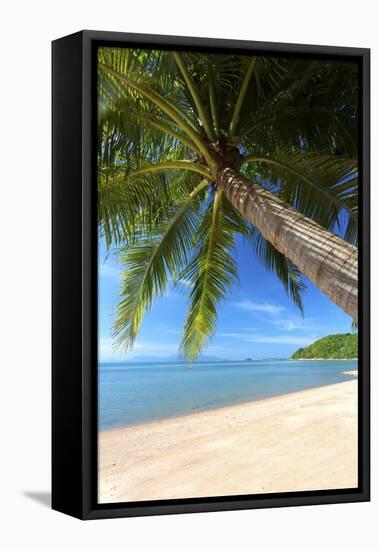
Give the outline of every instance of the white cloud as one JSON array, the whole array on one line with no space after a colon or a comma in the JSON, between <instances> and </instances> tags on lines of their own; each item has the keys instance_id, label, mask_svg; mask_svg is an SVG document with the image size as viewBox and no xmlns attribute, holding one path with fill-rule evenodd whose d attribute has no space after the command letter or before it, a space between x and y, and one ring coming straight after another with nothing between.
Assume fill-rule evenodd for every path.
<instances>
[{"instance_id":1,"label":"white cloud","mask_svg":"<svg viewBox=\"0 0 379 550\"><path fill-rule=\"evenodd\" d=\"M192 284L189 282L185 280L184 280L177 281L176 285L182 285L189 288L193 288L193 284Z\"/></svg>"},{"instance_id":2,"label":"white cloud","mask_svg":"<svg viewBox=\"0 0 379 550\"><path fill-rule=\"evenodd\" d=\"M313 331L317 331L321 328L319 326L310 323L309 320L304 320L292 319L289 318L285 319L274 319L270 320L271 323L278 327L282 330L289 331L298 330Z\"/></svg>"},{"instance_id":3,"label":"white cloud","mask_svg":"<svg viewBox=\"0 0 379 550\"><path fill-rule=\"evenodd\" d=\"M121 360L124 355L122 351L115 349L112 338L100 338L98 342L98 353L100 361L109 360Z\"/></svg>"},{"instance_id":4,"label":"white cloud","mask_svg":"<svg viewBox=\"0 0 379 550\"><path fill-rule=\"evenodd\" d=\"M160 343L145 341L140 341L135 344L133 350L134 351L142 352L143 354L147 353L151 353L155 355L158 355L166 353L176 353L178 350L178 343Z\"/></svg>"},{"instance_id":5,"label":"white cloud","mask_svg":"<svg viewBox=\"0 0 379 550\"><path fill-rule=\"evenodd\" d=\"M162 328L162 332L163 331L169 334L180 335L184 332L182 330L167 328Z\"/></svg>"},{"instance_id":6,"label":"white cloud","mask_svg":"<svg viewBox=\"0 0 379 550\"><path fill-rule=\"evenodd\" d=\"M229 351L229 348L223 347L225 346L214 345L210 345L203 351L204 355L208 355L210 353L216 353L224 351Z\"/></svg>"},{"instance_id":7,"label":"white cloud","mask_svg":"<svg viewBox=\"0 0 379 550\"><path fill-rule=\"evenodd\" d=\"M246 341L254 343L282 344L287 345L291 345L306 346L310 344L316 340L318 336L308 337L285 335L268 336L262 335L252 335L254 336L247 337Z\"/></svg>"},{"instance_id":8,"label":"white cloud","mask_svg":"<svg viewBox=\"0 0 379 550\"><path fill-rule=\"evenodd\" d=\"M113 341L111 338L100 338L98 345L99 361L118 361L130 359L139 355L145 355L164 356L178 353L178 343L159 343L147 341L140 341L134 344L133 349L125 353L122 349L114 348Z\"/></svg>"},{"instance_id":9,"label":"white cloud","mask_svg":"<svg viewBox=\"0 0 379 550\"><path fill-rule=\"evenodd\" d=\"M120 274L120 270L118 266L107 263L101 263L99 266L99 276L104 277L115 278L119 279Z\"/></svg>"},{"instance_id":10,"label":"white cloud","mask_svg":"<svg viewBox=\"0 0 379 550\"><path fill-rule=\"evenodd\" d=\"M175 289L175 288L185 290L185 288L189 288L192 289L193 287L193 285L187 281L185 280L180 280L176 281L171 277L169 275L168 280L172 288Z\"/></svg>"},{"instance_id":11,"label":"white cloud","mask_svg":"<svg viewBox=\"0 0 379 550\"><path fill-rule=\"evenodd\" d=\"M221 332L216 334L218 335L216 336L230 338L244 339L246 338L246 334L237 333L231 332Z\"/></svg>"},{"instance_id":12,"label":"white cloud","mask_svg":"<svg viewBox=\"0 0 379 550\"><path fill-rule=\"evenodd\" d=\"M302 346L310 344L320 336L305 336L288 334L268 335L256 334L253 329L249 329L249 332L222 332L217 334L217 336L228 338L233 338L241 340L242 342L255 343L281 344L296 345ZM296 328L289 324L287 326L289 331Z\"/></svg>"},{"instance_id":13,"label":"white cloud","mask_svg":"<svg viewBox=\"0 0 379 550\"><path fill-rule=\"evenodd\" d=\"M295 329L299 328L299 325L293 321L291 320L274 320L272 321L277 327L278 325L281 329L289 331L293 331Z\"/></svg>"},{"instance_id":14,"label":"white cloud","mask_svg":"<svg viewBox=\"0 0 379 550\"><path fill-rule=\"evenodd\" d=\"M233 305L242 309L249 311L255 311L260 312L267 313L271 315L277 315L286 309L285 307L272 304L268 303L258 303L248 300L242 300L244 301L233 302Z\"/></svg>"}]
</instances>

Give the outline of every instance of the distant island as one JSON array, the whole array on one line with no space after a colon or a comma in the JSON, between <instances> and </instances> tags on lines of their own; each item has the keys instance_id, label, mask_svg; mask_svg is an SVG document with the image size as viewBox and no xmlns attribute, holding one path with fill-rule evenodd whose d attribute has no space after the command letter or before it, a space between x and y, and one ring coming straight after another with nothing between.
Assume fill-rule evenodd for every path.
<instances>
[{"instance_id":1,"label":"distant island","mask_svg":"<svg viewBox=\"0 0 379 550\"><path fill-rule=\"evenodd\" d=\"M296 360L305 359L354 359L358 357L358 337L357 333L347 333L345 334L336 334L327 336L317 340L310 345L304 348L299 348L290 358Z\"/></svg>"},{"instance_id":2,"label":"distant island","mask_svg":"<svg viewBox=\"0 0 379 550\"><path fill-rule=\"evenodd\" d=\"M170 362L168 363L177 362L186 362L184 358L180 355L162 356L158 356L140 355L126 360L126 362ZM220 358L214 356L206 355L199 355L199 356L194 363L201 362L223 362L224 360Z\"/></svg>"},{"instance_id":3,"label":"distant island","mask_svg":"<svg viewBox=\"0 0 379 550\"><path fill-rule=\"evenodd\" d=\"M125 359L103 359L99 362L104 365L109 364L109 365L129 363L188 363L181 355L177 354L176 355L164 356L140 355ZM231 362L235 363L244 362L267 362L269 363L273 361L287 361L288 357L281 358L279 357L259 358L249 357L244 359L236 358L238 359L222 358L209 355L201 354L193 363L227 363Z\"/></svg>"}]
</instances>

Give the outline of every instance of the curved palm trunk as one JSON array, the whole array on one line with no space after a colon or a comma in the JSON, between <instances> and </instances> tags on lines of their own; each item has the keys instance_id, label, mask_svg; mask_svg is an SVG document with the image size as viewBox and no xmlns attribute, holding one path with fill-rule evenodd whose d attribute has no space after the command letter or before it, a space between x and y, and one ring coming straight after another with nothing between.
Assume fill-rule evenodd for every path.
<instances>
[{"instance_id":1,"label":"curved palm trunk","mask_svg":"<svg viewBox=\"0 0 379 550\"><path fill-rule=\"evenodd\" d=\"M242 174L231 168L225 168L218 173L217 183L224 191L227 197L237 210L259 230L263 237L267 240L296 265L302 273L314 283L317 287L356 321L358 314L358 249L320 226L259 185L249 181Z\"/></svg>"}]
</instances>

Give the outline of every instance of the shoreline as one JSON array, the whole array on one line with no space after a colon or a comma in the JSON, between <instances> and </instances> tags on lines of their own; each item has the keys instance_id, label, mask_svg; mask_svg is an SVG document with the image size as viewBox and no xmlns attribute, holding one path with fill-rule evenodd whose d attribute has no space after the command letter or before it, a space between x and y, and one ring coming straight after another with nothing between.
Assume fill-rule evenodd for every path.
<instances>
[{"instance_id":1,"label":"shoreline","mask_svg":"<svg viewBox=\"0 0 379 550\"><path fill-rule=\"evenodd\" d=\"M352 378L357 378L358 376L358 370L351 370L349 371L343 371L343 374L347 376L354 377Z\"/></svg>"},{"instance_id":2,"label":"shoreline","mask_svg":"<svg viewBox=\"0 0 379 550\"><path fill-rule=\"evenodd\" d=\"M248 402L120 428L112 428L99 432L99 503L114 502L229 495L357 487L357 379L347 381Z\"/></svg>"},{"instance_id":3,"label":"shoreline","mask_svg":"<svg viewBox=\"0 0 379 550\"><path fill-rule=\"evenodd\" d=\"M358 358L336 358L332 359L328 358L289 358L288 361L335 361L358 361Z\"/></svg>"},{"instance_id":4,"label":"shoreline","mask_svg":"<svg viewBox=\"0 0 379 550\"><path fill-rule=\"evenodd\" d=\"M342 384L347 381L343 380L335 383L307 388L265 397L260 397L256 399L250 399L246 401L243 401L229 405L225 405L203 409L197 411L191 410L190 412L169 417L153 419L147 421L130 424L123 426L117 426L98 430L99 434L112 431L144 426L148 424L154 424L171 420L180 419L213 411L219 411L240 406L253 404L264 401L268 401L282 397L296 394L315 389L332 386L336 384ZM343 374L347 377L357 378L358 374L358 370L343 371Z\"/></svg>"}]
</instances>

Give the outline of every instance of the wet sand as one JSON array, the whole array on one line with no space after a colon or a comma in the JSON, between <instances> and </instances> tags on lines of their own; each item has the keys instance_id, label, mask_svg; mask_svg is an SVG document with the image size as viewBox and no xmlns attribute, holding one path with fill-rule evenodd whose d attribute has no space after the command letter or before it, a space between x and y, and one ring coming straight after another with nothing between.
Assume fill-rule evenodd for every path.
<instances>
[{"instance_id":1,"label":"wet sand","mask_svg":"<svg viewBox=\"0 0 379 550\"><path fill-rule=\"evenodd\" d=\"M102 431L99 436L99 503L147 500L311 490L357 487L357 379L262 400L124 428Z\"/></svg>"}]
</instances>

